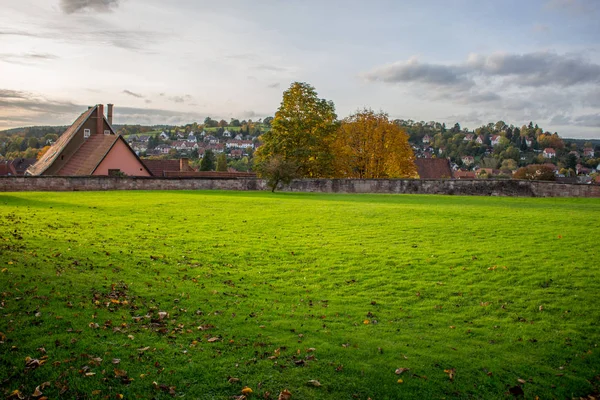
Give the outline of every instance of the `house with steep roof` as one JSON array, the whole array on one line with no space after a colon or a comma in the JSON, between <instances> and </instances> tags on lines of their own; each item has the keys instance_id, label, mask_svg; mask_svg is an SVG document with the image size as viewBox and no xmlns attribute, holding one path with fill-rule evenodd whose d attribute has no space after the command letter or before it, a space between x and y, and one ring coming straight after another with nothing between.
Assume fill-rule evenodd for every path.
<instances>
[{"instance_id":1,"label":"house with steep roof","mask_svg":"<svg viewBox=\"0 0 600 400\"><path fill-rule=\"evenodd\" d=\"M584 148L583 155L584 153L584 157L589 158L594 158L595 154L595 152L593 148Z\"/></svg>"},{"instance_id":2,"label":"house with steep roof","mask_svg":"<svg viewBox=\"0 0 600 400\"><path fill-rule=\"evenodd\" d=\"M75 121L58 139L38 161L27 169L26 175L84 176L91 175L110 175L118 172L131 176L151 176L151 174L122 136L117 134L112 126L113 104L108 104L108 115L104 116L104 107L101 103L92 107L80 115Z\"/></svg>"}]
</instances>

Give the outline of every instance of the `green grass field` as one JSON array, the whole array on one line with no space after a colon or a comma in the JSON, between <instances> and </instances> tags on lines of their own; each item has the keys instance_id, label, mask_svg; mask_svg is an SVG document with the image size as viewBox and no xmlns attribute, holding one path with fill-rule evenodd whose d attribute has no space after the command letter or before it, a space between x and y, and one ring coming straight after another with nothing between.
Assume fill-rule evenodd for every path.
<instances>
[{"instance_id":1,"label":"green grass field","mask_svg":"<svg viewBox=\"0 0 600 400\"><path fill-rule=\"evenodd\" d=\"M247 398L276 398L286 388L293 399L508 398L522 394L528 399L564 399L597 393L600 382L600 257L599 247L600 205L599 199L543 199L389 195L336 195L213 191L209 192L138 192L0 193L0 390L3 396L32 396L36 388L49 398L150 398L225 399L241 395L244 387L253 389Z\"/></svg>"}]
</instances>

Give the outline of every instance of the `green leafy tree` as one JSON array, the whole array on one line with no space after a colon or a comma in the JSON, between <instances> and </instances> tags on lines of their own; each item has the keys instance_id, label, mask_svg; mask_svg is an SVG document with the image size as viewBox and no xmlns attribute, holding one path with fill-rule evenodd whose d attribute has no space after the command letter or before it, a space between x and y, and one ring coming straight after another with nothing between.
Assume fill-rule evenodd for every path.
<instances>
[{"instance_id":1,"label":"green leafy tree","mask_svg":"<svg viewBox=\"0 0 600 400\"><path fill-rule=\"evenodd\" d=\"M212 150L206 150L200 164L200 170L203 171L210 171L214 170L215 166L215 156Z\"/></svg>"},{"instance_id":2,"label":"green leafy tree","mask_svg":"<svg viewBox=\"0 0 600 400\"><path fill-rule=\"evenodd\" d=\"M217 155L216 162L216 171L225 172L227 171L227 157L225 153L221 153Z\"/></svg>"},{"instance_id":3,"label":"green leafy tree","mask_svg":"<svg viewBox=\"0 0 600 400\"><path fill-rule=\"evenodd\" d=\"M272 130L262 135L263 144L256 153L257 164L265 164L270 159L276 156L281 158L277 164L285 165L289 164L297 166L297 174L301 177L326 177L331 176L333 158L331 148L337 128L336 116L333 102L318 98L317 93L313 87L306 83L295 82L284 92L282 102L271 124Z\"/></svg>"},{"instance_id":4,"label":"green leafy tree","mask_svg":"<svg viewBox=\"0 0 600 400\"><path fill-rule=\"evenodd\" d=\"M286 185L290 183L294 178L298 177L298 167L293 160L287 160L281 155L277 154L264 160L263 160L256 164L255 169L260 177L266 180L269 187L273 193L280 183Z\"/></svg>"}]
</instances>

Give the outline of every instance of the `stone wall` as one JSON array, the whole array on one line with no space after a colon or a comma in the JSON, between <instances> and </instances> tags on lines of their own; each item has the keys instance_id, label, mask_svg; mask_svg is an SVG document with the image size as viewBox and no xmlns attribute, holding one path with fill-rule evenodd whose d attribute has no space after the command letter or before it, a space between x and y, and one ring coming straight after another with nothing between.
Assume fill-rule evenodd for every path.
<instances>
[{"instance_id":1,"label":"stone wall","mask_svg":"<svg viewBox=\"0 0 600 400\"><path fill-rule=\"evenodd\" d=\"M547 182L508 180L399 180L323 179L303 179L294 181L281 191L300 192L346 193L432 194L500 196L550 197L600 197L600 186L596 185L570 184ZM39 191L85 191L110 190L269 190L263 180L252 178L222 179L130 177L126 178L110 177L60 177L46 176L26 177L0 176L0 192Z\"/></svg>"}]
</instances>

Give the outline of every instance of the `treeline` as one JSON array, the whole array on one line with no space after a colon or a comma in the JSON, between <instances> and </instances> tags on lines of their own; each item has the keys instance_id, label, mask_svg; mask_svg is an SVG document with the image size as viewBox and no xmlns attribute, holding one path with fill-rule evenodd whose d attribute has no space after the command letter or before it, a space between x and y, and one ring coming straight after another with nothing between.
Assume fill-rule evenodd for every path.
<instances>
[{"instance_id":1,"label":"treeline","mask_svg":"<svg viewBox=\"0 0 600 400\"><path fill-rule=\"evenodd\" d=\"M509 125L502 121L492 122L472 130L462 129L459 123L448 129L444 123L434 122L417 122L410 120L395 120L394 122L405 129L409 135L411 143L423 149L429 148L433 149L436 156L449 158L459 166L463 166L463 156L473 156L477 161L476 166L487 168L499 168L512 170L531 164L554 163L564 172L575 171L578 164L591 168L595 167L600 163L600 159L592 157L584 157L583 149L596 149L595 153L600 153L600 148L589 141L562 139L556 132L552 133L531 122L520 127ZM552 158L545 158L542 151L547 148L551 148L556 152L556 156ZM423 143L428 136L430 143Z\"/></svg>"}]
</instances>

